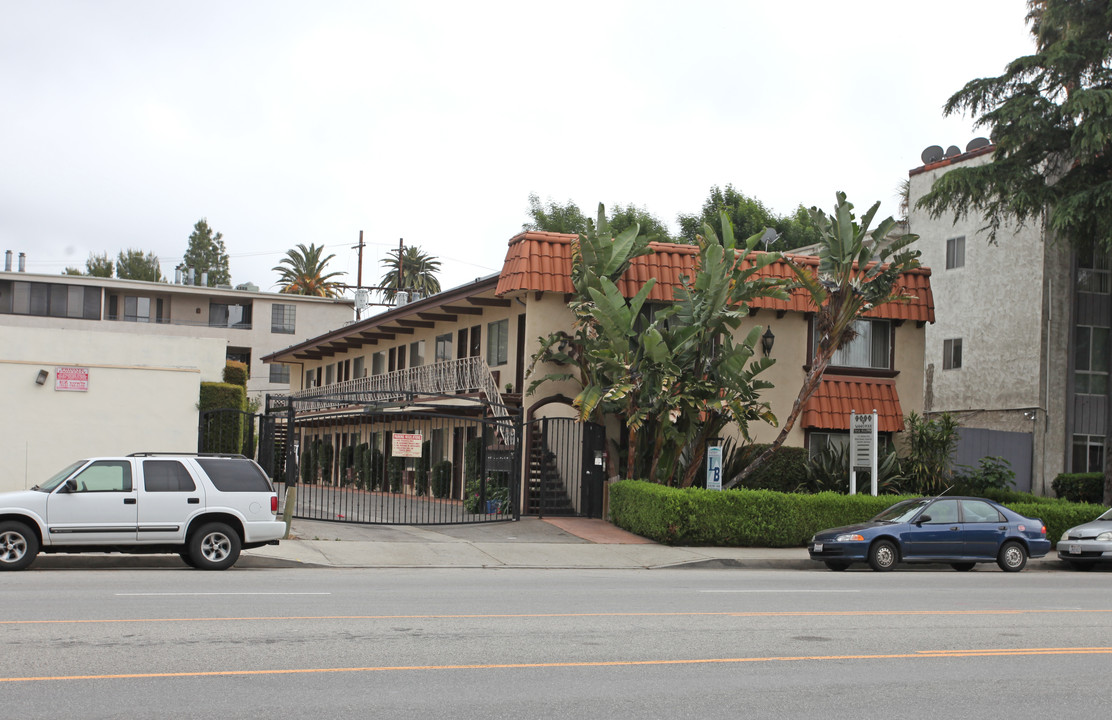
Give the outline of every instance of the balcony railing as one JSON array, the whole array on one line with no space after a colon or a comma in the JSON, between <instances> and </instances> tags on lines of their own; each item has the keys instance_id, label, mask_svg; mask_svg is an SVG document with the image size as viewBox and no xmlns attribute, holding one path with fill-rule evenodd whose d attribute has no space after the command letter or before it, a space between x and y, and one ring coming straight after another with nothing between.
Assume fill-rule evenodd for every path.
<instances>
[{"instance_id":1,"label":"balcony railing","mask_svg":"<svg viewBox=\"0 0 1112 720\"><path fill-rule=\"evenodd\" d=\"M347 406L357 402L398 402L411 399L414 395L431 397L444 396L465 392L482 392L492 413L499 422L500 433L506 443L511 445L516 441L513 424L492 373L482 357L469 357L450 361L445 361L306 389L292 394L300 409L323 410Z\"/></svg>"}]
</instances>

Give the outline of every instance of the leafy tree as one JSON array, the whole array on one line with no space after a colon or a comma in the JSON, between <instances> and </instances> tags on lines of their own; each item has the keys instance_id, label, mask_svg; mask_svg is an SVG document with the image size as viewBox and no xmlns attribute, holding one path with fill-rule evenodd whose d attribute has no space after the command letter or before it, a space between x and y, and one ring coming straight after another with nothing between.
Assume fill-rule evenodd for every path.
<instances>
[{"instance_id":1,"label":"leafy tree","mask_svg":"<svg viewBox=\"0 0 1112 720\"><path fill-rule=\"evenodd\" d=\"M399 291L416 291L422 297L427 297L440 292L441 288L440 283L435 274L439 272L441 263L438 259L423 252L419 246L405 246L404 251L395 249L388 252L388 257L380 262L388 269L380 281L384 300L388 302L393 301ZM399 275L401 280L401 287L399 287ZM399 264L402 270L399 274Z\"/></svg>"},{"instance_id":2,"label":"leafy tree","mask_svg":"<svg viewBox=\"0 0 1112 720\"><path fill-rule=\"evenodd\" d=\"M323 297L338 297L342 290L342 284L331 279L345 274L339 271L326 273L325 268L328 262L335 257L333 253L321 259L325 247L312 244L307 248L301 243L295 248L287 251L286 256L272 270L280 274L278 284L282 293Z\"/></svg>"},{"instance_id":3,"label":"leafy tree","mask_svg":"<svg viewBox=\"0 0 1112 720\"><path fill-rule=\"evenodd\" d=\"M66 267L62 274L65 275L76 276L85 275L79 268L71 267Z\"/></svg>"},{"instance_id":4,"label":"leafy tree","mask_svg":"<svg viewBox=\"0 0 1112 720\"><path fill-rule=\"evenodd\" d=\"M184 270L191 269L195 271L195 281L199 284L202 274L207 272L207 287L230 284L229 258L220 232L213 233L204 217L194 225L194 229L189 238L189 243L179 268Z\"/></svg>"},{"instance_id":5,"label":"leafy tree","mask_svg":"<svg viewBox=\"0 0 1112 720\"><path fill-rule=\"evenodd\" d=\"M724 211L733 225L733 232L740 237L748 237L755 234L760 235L767 229L773 230L780 236L766 246L769 251L787 251L819 242L819 234L808 211L801 204L791 215L777 216L757 199L746 196L729 184L723 189L718 186L713 186L699 214L681 214L678 218L680 229L678 242L694 244L704 225L713 225ZM766 249L763 241L758 249Z\"/></svg>"},{"instance_id":6,"label":"leafy tree","mask_svg":"<svg viewBox=\"0 0 1112 720\"><path fill-rule=\"evenodd\" d=\"M121 279L140 280L158 282L163 280L160 269L158 258L153 252L144 254L141 250L130 249L125 252L121 251L118 256L116 264L116 276Z\"/></svg>"},{"instance_id":7,"label":"leafy tree","mask_svg":"<svg viewBox=\"0 0 1112 720\"><path fill-rule=\"evenodd\" d=\"M1004 223L1044 222L1055 237L1069 242L1084 251L1112 252L1112 138L1112 8L1106 0L1030 0L1026 19L1036 43L1035 53L1011 60L1001 76L971 80L948 100L943 110L947 115L960 112L975 116L977 126L988 129L996 147L990 164L957 167L942 175L916 204L936 217L952 211L958 219L973 213L983 216L992 242ZM1106 443L1104 503L1112 505L1112 445Z\"/></svg>"},{"instance_id":8,"label":"leafy tree","mask_svg":"<svg viewBox=\"0 0 1112 720\"><path fill-rule=\"evenodd\" d=\"M113 263L109 258L106 252L101 254L91 254L86 262L86 274L90 276L109 278L113 276Z\"/></svg>"},{"instance_id":9,"label":"leafy tree","mask_svg":"<svg viewBox=\"0 0 1112 720\"><path fill-rule=\"evenodd\" d=\"M871 234L869 227L881 203L875 203L859 223L844 193L838 192L834 213L829 217L817 208L811 210L812 218L821 235L817 272L808 266L801 265L789 257L785 258L798 283L808 294L817 311L815 315L816 339L813 357L802 387L776 439L766 450L723 487L733 487L769 458L784 442L807 401L816 391L835 352L856 338L855 323L867 312L880 304L909 298L900 287L899 280L902 274L919 266L919 252L908 247L918 236L906 235L894 240L887 239L897 222L891 217L883 220Z\"/></svg>"},{"instance_id":10,"label":"leafy tree","mask_svg":"<svg viewBox=\"0 0 1112 720\"><path fill-rule=\"evenodd\" d=\"M573 201L569 200L566 204L561 205L551 200L547 204L542 204L537 194L530 194L529 199L529 214L532 218L532 222L523 224L523 229L582 235L587 233L589 220ZM611 214L607 218L611 232L616 235L638 223L641 233L651 240L670 242L672 238L665 224L646 210L632 204L624 205L618 204L613 207Z\"/></svg>"},{"instance_id":11,"label":"leafy tree","mask_svg":"<svg viewBox=\"0 0 1112 720\"><path fill-rule=\"evenodd\" d=\"M532 218L532 222L523 224L522 229L581 235L586 234L588 229L588 219L573 201L569 200L564 206L550 200L544 205L537 194L529 194L529 214Z\"/></svg>"}]
</instances>

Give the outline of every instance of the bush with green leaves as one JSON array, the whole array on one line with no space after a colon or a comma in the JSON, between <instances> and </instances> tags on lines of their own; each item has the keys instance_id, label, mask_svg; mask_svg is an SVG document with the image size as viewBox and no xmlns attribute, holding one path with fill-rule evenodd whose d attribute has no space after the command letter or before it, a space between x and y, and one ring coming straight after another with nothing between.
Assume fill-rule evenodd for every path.
<instances>
[{"instance_id":1,"label":"bush with green leaves","mask_svg":"<svg viewBox=\"0 0 1112 720\"><path fill-rule=\"evenodd\" d=\"M428 492L430 479L431 447L431 441L425 441L422 443L421 456L416 460L415 467L414 482L415 494L418 496L425 496Z\"/></svg>"},{"instance_id":2,"label":"bush with green leaves","mask_svg":"<svg viewBox=\"0 0 1112 720\"><path fill-rule=\"evenodd\" d=\"M953 484L952 458L959 439L957 430L960 424L946 412L929 420L913 411L906 418L907 435L905 452L904 471L908 479L906 490L924 495L938 494Z\"/></svg>"},{"instance_id":3,"label":"bush with green leaves","mask_svg":"<svg viewBox=\"0 0 1112 720\"><path fill-rule=\"evenodd\" d=\"M324 442L318 439L315 454L320 472L321 482L324 486L332 484L333 472L334 449L331 442Z\"/></svg>"},{"instance_id":4,"label":"bush with green leaves","mask_svg":"<svg viewBox=\"0 0 1112 720\"><path fill-rule=\"evenodd\" d=\"M805 468L806 472L806 481L798 487L795 491L814 493L829 491L849 494L850 452L848 445L829 444L823 450L808 458ZM901 463L895 451L890 451L882 457L878 458L877 469L878 478L877 487L878 494L900 494L905 478L902 473ZM871 492L871 472L858 470L856 478L856 492Z\"/></svg>"},{"instance_id":5,"label":"bush with green leaves","mask_svg":"<svg viewBox=\"0 0 1112 720\"><path fill-rule=\"evenodd\" d=\"M808 452L805 448L781 446L766 461L743 480L741 486L747 489L765 489L783 492L791 492L807 482L807 469ZM724 451L724 468L723 477L736 477L749 462L759 456L768 448L768 444L752 444L736 448L728 447Z\"/></svg>"},{"instance_id":6,"label":"bush with green leaves","mask_svg":"<svg viewBox=\"0 0 1112 720\"><path fill-rule=\"evenodd\" d=\"M406 458L402 457L390 457L387 463L387 476L390 492L395 493L400 493L403 489Z\"/></svg>"},{"instance_id":7,"label":"bush with green leaves","mask_svg":"<svg viewBox=\"0 0 1112 720\"><path fill-rule=\"evenodd\" d=\"M431 489L433 497L438 498L447 498L451 492L452 472L453 466L451 461L447 460L442 460L434 465L432 469Z\"/></svg>"},{"instance_id":8,"label":"bush with green leaves","mask_svg":"<svg viewBox=\"0 0 1112 720\"><path fill-rule=\"evenodd\" d=\"M1103 502L1104 479L1102 473L1097 472L1089 473L1061 473L1052 482L1052 488L1058 497L1074 502L1094 503L1099 504Z\"/></svg>"},{"instance_id":9,"label":"bush with green leaves","mask_svg":"<svg viewBox=\"0 0 1112 720\"><path fill-rule=\"evenodd\" d=\"M341 447L340 456L340 484L344 486L354 483L354 479L352 476L353 472L349 472L354 468L354 446L350 446Z\"/></svg>"},{"instance_id":10,"label":"bush with green leaves","mask_svg":"<svg viewBox=\"0 0 1112 720\"><path fill-rule=\"evenodd\" d=\"M366 486L368 490L380 490L384 488L385 458L383 452L377 448L370 448L364 455L366 470L367 485Z\"/></svg>"},{"instance_id":11,"label":"bush with green leaves","mask_svg":"<svg viewBox=\"0 0 1112 720\"><path fill-rule=\"evenodd\" d=\"M314 454L314 443L306 439L303 444L301 449L300 464L300 477L303 484L310 485L315 483L317 463Z\"/></svg>"},{"instance_id":12,"label":"bush with green leaves","mask_svg":"<svg viewBox=\"0 0 1112 720\"><path fill-rule=\"evenodd\" d=\"M967 494L982 495L988 490L1008 490L1014 485L1015 473L1011 468L1009 461L1002 457L994 456L986 456L979 460L978 467L955 477L955 483L962 488Z\"/></svg>"}]
</instances>

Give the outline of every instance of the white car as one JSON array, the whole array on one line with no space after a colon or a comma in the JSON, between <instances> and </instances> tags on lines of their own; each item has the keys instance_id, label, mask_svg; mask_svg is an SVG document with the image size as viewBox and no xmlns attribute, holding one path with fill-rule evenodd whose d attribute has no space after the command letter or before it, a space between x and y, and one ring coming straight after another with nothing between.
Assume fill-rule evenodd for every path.
<instances>
[{"instance_id":1,"label":"white car","mask_svg":"<svg viewBox=\"0 0 1112 720\"><path fill-rule=\"evenodd\" d=\"M177 553L190 567L219 571L234 565L242 549L277 543L286 533L286 524L277 517L278 497L269 478L256 462L239 455L138 453L123 457L105 457L77 461L32 490L0 493L0 570L20 570L30 565L39 553L110 552L133 553Z\"/></svg>"},{"instance_id":2,"label":"white car","mask_svg":"<svg viewBox=\"0 0 1112 720\"><path fill-rule=\"evenodd\" d=\"M1058 555L1061 560L1065 561L1075 570L1090 570L1098 564L1112 563L1112 510L1108 510L1092 521L1069 529L1063 535L1057 545Z\"/></svg>"}]
</instances>

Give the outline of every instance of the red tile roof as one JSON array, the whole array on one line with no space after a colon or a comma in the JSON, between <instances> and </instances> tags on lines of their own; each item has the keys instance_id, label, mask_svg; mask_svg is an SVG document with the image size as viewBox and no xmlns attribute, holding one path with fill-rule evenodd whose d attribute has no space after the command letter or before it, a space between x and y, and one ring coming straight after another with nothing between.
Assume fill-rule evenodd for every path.
<instances>
[{"instance_id":1,"label":"red tile roof","mask_svg":"<svg viewBox=\"0 0 1112 720\"><path fill-rule=\"evenodd\" d=\"M903 415L893 379L835 376L825 376L815 393L804 405L802 416L803 428L846 430L850 429L850 412L854 411L860 414L870 413L875 409L878 414L878 432L895 432L903 429Z\"/></svg>"},{"instance_id":2,"label":"red tile roof","mask_svg":"<svg viewBox=\"0 0 1112 720\"><path fill-rule=\"evenodd\" d=\"M538 291L568 294L574 291L571 281L572 245L577 239L577 235L532 231L519 234L511 239L496 291L498 295L515 291ZM693 276L699 249L692 245L668 243L651 243L654 253L634 259L618 286L627 297L635 295L650 277L658 280L649 296L651 300L672 301L674 288L679 286L681 275ZM871 317L922 322L934 322L934 303L930 283L930 268L919 268L902 275L903 291L916 298L907 302L891 302L873 309L867 315ZM760 297L751 304L755 308L809 312L816 310L808 294L798 287L788 301ZM794 277L786 262L780 261L766 266L760 273L772 277ZM813 256L792 255L796 263L817 267L818 258Z\"/></svg>"}]
</instances>

